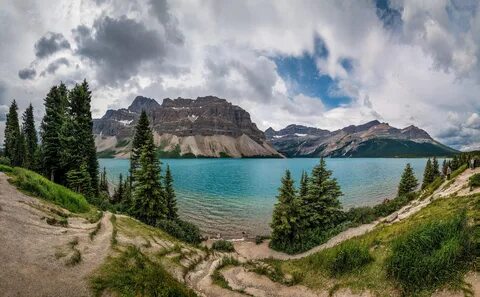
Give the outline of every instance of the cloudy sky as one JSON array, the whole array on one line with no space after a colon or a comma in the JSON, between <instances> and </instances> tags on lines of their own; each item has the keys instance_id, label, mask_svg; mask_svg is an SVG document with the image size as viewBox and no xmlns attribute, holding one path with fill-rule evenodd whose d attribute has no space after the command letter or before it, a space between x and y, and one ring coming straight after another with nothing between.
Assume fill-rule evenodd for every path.
<instances>
[{"instance_id":1,"label":"cloudy sky","mask_svg":"<svg viewBox=\"0 0 480 297\"><path fill-rule=\"evenodd\" d=\"M93 90L93 115L100 118L108 108L127 107L137 94L159 99L213 95L225 98L249 111L253 119L262 130L271 126L277 129L292 123L304 124L329 129L335 129L376 119L401 128L413 124L425 129L438 140L459 149L480 149L480 1L460 0L299 1L175 0L87 0L69 1L0 0L0 140L3 140L4 114L12 99L16 99L22 111L30 102L35 106L37 119L43 116L43 98L50 87L64 80L69 86L85 78L89 81Z\"/></svg>"}]
</instances>

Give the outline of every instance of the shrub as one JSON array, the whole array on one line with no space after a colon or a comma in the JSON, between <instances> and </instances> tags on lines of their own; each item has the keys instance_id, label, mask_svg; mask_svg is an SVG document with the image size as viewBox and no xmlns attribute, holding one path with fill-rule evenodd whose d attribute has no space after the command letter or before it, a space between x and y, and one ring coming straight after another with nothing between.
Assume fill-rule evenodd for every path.
<instances>
[{"instance_id":1,"label":"shrub","mask_svg":"<svg viewBox=\"0 0 480 297\"><path fill-rule=\"evenodd\" d=\"M212 245L212 249L215 250L225 252L234 252L235 250L232 242L224 240L216 240L218 241L214 241Z\"/></svg>"},{"instance_id":2,"label":"shrub","mask_svg":"<svg viewBox=\"0 0 480 297\"><path fill-rule=\"evenodd\" d=\"M351 222L355 225L362 224L367 224L372 222L376 220L377 219L377 215L372 207L356 207L349 209L346 213L346 219Z\"/></svg>"},{"instance_id":3,"label":"shrub","mask_svg":"<svg viewBox=\"0 0 480 297\"><path fill-rule=\"evenodd\" d=\"M405 292L410 293L424 289L431 289L462 277L463 273L467 271L475 253L467 224L465 212L462 212L445 221L437 221L418 226L416 229L398 238L394 243L392 247L392 253L386 262L388 275L399 282Z\"/></svg>"},{"instance_id":4,"label":"shrub","mask_svg":"<svg viewBox=\"0 0 480 297\"><path fill-rule=\"evenodd\" d=\"M113 258L109 258L103 266L95 273L91 279L92 288L96 296L101 296L106 291L115 293L120 296L177 296L192 297L197 295L193 291L187 288L168 273L159 263L152 261L140 251L137 247L129 246L119 257Z\"/></svg>"},{"instance_id":5,"label":"shrub","mask_svg":"<svg viewBox=\"0 0 480 297\"><path fill-rule=\"evenodd\" d=\"M85 197L51 181L36 173L16 166L12 171L14 176L12 180L13 184L22 190L46 200L50 201L74 213L84 213L89 211L90 207Z\"/></svg>"},{"instance_id":6,"label":"shrub","mask_svg":"<svg viewBox=\"0 0 480 297\"><path fill-rule=\"evenodd\" d=\"M271 237L269 236L261 235L257 235L255 238L255 243L258 245L264 242L264 240L268 239Z\"/></svg>"},{"instance_id":7,"label":"shrub","mask_svg":"<svg viewBox=\"0 0 480 297\"><path fill-rule=\"evenodd\" d=\"M191 223L178 219L176 220L158 220L156 226L160 228L169 234L176 238L191 244L198 244L202 241L202 237L199 228L195 225Z\"/></svg>"},{"instance_id":8,"label":"shrub","mask_svg":"<svg viewBox=\"0 0 480 297\"><path fill-rule=\"evenodd\" d=\"M2 164L0 164L0 171L5 173L9 173L13 171L13 168L9 166Z\"/></svg>"},{"instance_id":9,"label":"shrub","mask_svg":"<svg viewBox=\"0 0 480 297\"><path fill-rule=\"evenodd\" d=\"M0 165L3 165L10 166L11 162L9 158L7 157L1 156L0 159Z\"/></svg>"},{"instance_id":10,"label":"shrub","mask_svg":"<svg viewBox=\"0 0 480 297\"><path fill-rule=\"evenodd\" d=\"M479 173L472 175L469 179L469 185L471 188L480 187L480 174Z\"/></svg>"},{"instance_id":11,"label":"shrub","mask_svg":"<svg viewBox=\"0 0 480 297\"><path fill-rule=\"evenodd\" d=\"M351 272L364 266L373 261L373 258L370 254L368 247L353 241L348 241L338 246L338 248L333 250L334 253L329 265L329 271L334 275L339 275Z\"/></svg>"}]
</instances>

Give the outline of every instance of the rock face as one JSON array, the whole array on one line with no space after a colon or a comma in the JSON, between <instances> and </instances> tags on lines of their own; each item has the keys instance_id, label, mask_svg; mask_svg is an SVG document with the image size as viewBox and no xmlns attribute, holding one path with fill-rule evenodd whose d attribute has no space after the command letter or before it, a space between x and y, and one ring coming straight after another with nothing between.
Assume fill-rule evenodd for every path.
<instances>
[{"instance_id":1,"label":"rock face","mask_svg":"<svg viewBox=\"0 0 480 297\"><path fill-rule=\"evenodd\" d=\"M97 151L109 156L127 157L130 150L130 142L134 132L134 128L142 110L147 112L153 129L155 142L159 149L159 155L166 157L263 157L281 157L278 153L266 140L265 134L252 122L249 113L238 106L233 105L225 100L211 96L190 99L178 98L173 100L169 98L164 99L160 106L154 99L138 96L127 109L108 110L102 118L94 120L93 130L96 135Z\"/></svg>"},{"instance_id":2,"label":"rock face","mask_svg":"<svg viewBox=\"0 0 480 297\"><path fill-rule=\"evenodd\" d=\"M281 153L289 157L316 157L320 156L337 157L412 157L449 156L458 152L434 140L426 131L414 126L410 126L403 129L394 128L387 123L382 123L376 120L357 126L352 125L336 131L331 131L297 125L290 125L283 129L276 131L269 127L265 132L268 141Z\"/></svg>"}]
</instances>

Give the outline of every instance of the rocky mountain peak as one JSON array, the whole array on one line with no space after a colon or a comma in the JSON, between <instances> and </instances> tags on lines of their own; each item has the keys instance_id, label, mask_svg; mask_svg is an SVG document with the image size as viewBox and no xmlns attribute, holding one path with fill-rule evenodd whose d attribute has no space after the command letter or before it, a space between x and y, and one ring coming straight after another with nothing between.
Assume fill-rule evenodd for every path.
<instances>
[{"instance_id":1,"label":"rocky mountain peak","mask_svg":"<svg viewBox=\"0 0 480 297\"><path fill-rule=\"evenodd\" d=\"M141 96L137 96L132 103L128 108L129 111L137 113L141 113L142 110L150 111L159 107L160 107L160 104L154 99Z\"/></svg>"}]
</instances>

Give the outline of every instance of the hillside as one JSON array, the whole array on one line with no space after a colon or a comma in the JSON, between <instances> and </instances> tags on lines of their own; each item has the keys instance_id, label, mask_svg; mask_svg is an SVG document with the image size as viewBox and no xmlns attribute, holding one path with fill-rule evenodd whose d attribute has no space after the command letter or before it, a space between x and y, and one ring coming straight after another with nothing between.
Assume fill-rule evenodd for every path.
<instances>
[{"instance_id":1,"label":"hillside","mask_svg":"<svg viewBox=\"0 0 480 297\"><path fill-rule=\"evenodd\" d=\"M381 123L375 120L362 125L356 126L352 125L339 130L331 131L297 125L290 125L283 129L276 131L269 127L265 132L268 141L281 153L288 157L317 157L321 156L332 157L415 157L448 156L459 152L434 140L426 131L414 126L410 126L403 129L392 127L387 123Z\"/></svg>"},{"instance_id":2,"label":"hillside","mask_svg":"<svg viewBox=\"0 0 480 297\"><path fill-rule=\"evenodd\" d=\"M2 265L0 280L0 290L4 296L149 296L167 290L176 296L306 296L401 296L395 283L385 277L383 262L390 246L395 239L428 222L438 222L465 208L471 225L478 223L480 188L469 191L467 184L468 178L480 170L473 171L468 169L452 181L445 181L432 195L421 200L416 200L388 217L379 219L373 223L348 229L334 237L324 244L302 254L288 255L270 250L267 242L257 244L250 242L235 242L235 252L221 252L202 246L192 246L178 241L157 228L147 226L128 216L97 212L93 206L80 207L82 199L65 189L63 199L53 203L24 194L7 181L6 173L0 173L0 258ZM345 243L354 241L369 244L375 261L352 275L331 276L320 259L326 259ZM480 293L479 274L466 270L464 286L472 297ZM461 287L438 287L434 294L423 292L421 296L462 296ZM44 181L43 186L61 187ZM70 212L60 206L69 204ZM39 175L29 173L31 178ZM15 173L10 173L15 182ZM211 240L205 244L211 246Z\"/></svg>"},{"instance_id":3,"label":"hillside","mask_svg":"<svg viewBox=\"0 0 480 297\"><path fill-rule=\"evenodd\" d=\"M238 106L233 105L225 100L211 96L194 99L177 98L173 100L168 98L164 99L160 106L154 99L138 96L127 109L110 110L100 119L93 119L93 130L96 137L96 147L101 156L127 157L130 150L130 142L133 136L134 128L142 110L147 111L154 133L155 143L158 147L160 155L164 157L279 157L278 152L267 142L264 134L251 120L249 113Z\"/></svg>"}]
</instances>

